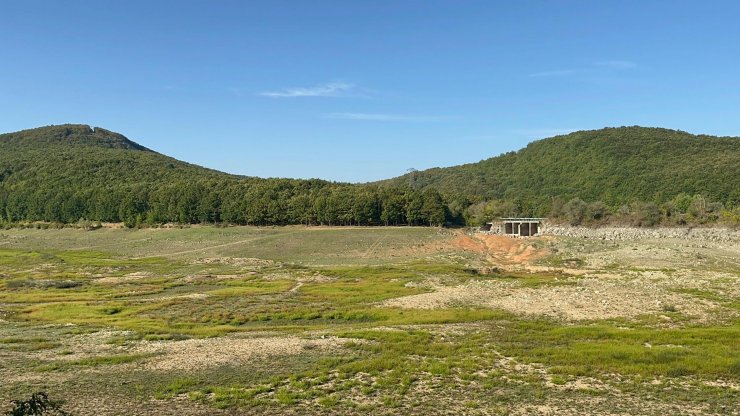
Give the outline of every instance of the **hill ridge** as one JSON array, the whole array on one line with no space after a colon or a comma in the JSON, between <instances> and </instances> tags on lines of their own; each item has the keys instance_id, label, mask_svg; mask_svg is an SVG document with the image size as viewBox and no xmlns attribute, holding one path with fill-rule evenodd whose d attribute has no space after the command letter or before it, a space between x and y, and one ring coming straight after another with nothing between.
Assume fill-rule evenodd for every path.
<instances>
[{"instance_id":1,"label":"hill ridge","mask_svg":"<svg viewBox=\"0 0 740 416\"><path fill-rule=\"evenodd\" d=\"M397 186L403 184L419 189L435 189L444 193L461 193L467 196L482 199L540 199L561 196L567 198L578 197L588 200L601 200L611 205L628 202L632 199L651 200L661 191L667 195L703 193L725 203L736 203L740 198L740 138L697 135L679 130L650 127L630 126L578 131L530 142L523 148L476 162L448 167L439 167L407 173L398 177L378 182L382 185Z\"/></svg>"},{"instance_id":2,"label":"hill ridge","mask_svg":"<svg viewBox=\"0 0 740 416\"><path fill-rule=\"evenodd\" d=\"M350 184L311 179L258 178L234 175L191 164L152 151L115 132L82 124L65 124L0 135L0 223L29 221L73 222L83 219L131 224L175 222L184 223L224 223L266 225L289 224L362 225L429 225L473 223L473 215L485 201L501 202L507 215L548 216L559 203L576 198L600 204L614 214L635 202L673 203L679 195L680 212L686 212L685 201L698 195L713 203L713 211L740 206L740 139L698 135L663 128L623 127L581 131L531 142L524 148L470 164L414 172L378 183Z\"/></svg>"},{"instance_id":3,"label":"hill ridge","mask_svg":"<svg viewBox=\"0 0 740 416\"><path fill-rule=\"evenodd\" d=\"M487 157L476 162L468 162L455 165L441 166L435 166L423 169L413 170L416 172L422 172L431 170L446 169L474 165L505 155L518 153L524 151L532 144L543 141L556 140L560 138L569 136L580 133L586 133L605 132L611 130L647 129L689 136L694 138L705 139L727 139L740 140L740 136L716 136L705 134L695 134L683 130L660 127L651 127L645 126L634 125L630 126L610 127L609 126L597 129L588 129L578 130L563 134L558 134L553 136L534 139L526 144L525 146L518 149L506 151L494 156ZM398 178L410 175L407 173L395 177L374 181L369 183L382 183L394 180Z\"/></svg>"},{"instance_id":4,"label":"hill ridge","mask_svg":"<svg viewBox=\"0 0 740 416\"><path fill-rule=\"evenodd\" d=\"M125 136L119 133L99 127L95 127L85 124L62 124L60 125L50 125L8 133L0 134L0 141L13 142L18 142L26 140L36 140L44 142L65 141L66 139L66 144L81 145L95 145L103 147L153 152L151 150L129 139Z\"/></svg>"}]
</instances>

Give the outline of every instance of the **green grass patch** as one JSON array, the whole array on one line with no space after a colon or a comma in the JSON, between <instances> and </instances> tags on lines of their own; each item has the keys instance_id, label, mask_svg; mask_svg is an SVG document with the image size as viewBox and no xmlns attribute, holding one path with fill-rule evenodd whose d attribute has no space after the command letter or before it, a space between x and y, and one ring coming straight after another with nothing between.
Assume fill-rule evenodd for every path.
<instances>
[{"instance_id":1,"label":"green grass patch","mask_svg":"<svg viewBox=\"0 0 740 416\"><path fill-rule=\"evenodd\" d=\"M608 373L629 374L652 377L686 375L698 375L712 377L739 377L736 368L738 360L736 353L740 336L740 324L715 327L687 327L679 329L660 329L646 328L624 329L601 325L563 327L547 321L517 322L503 341L507 353L534 362L538 362L553 367L552 371L564 374L598 376Z\"/></svg>"},{"instance_id":2,"label":"green grass patch","mask_svg":"<svg viewBox=\"0 0 740 416\"><path fill-rule=\"evenodd\" d=\"M186 377L184 378L177 378L165 385L158 388L155 394L156 398L161 400L171 398L177 395L187 393L191 391L200 384L199 381L193 378Z\"/></svg>"},{"instance_id":3,"label":"green grass patch","mask_svg":"<svg viewBox=\"0 0 740 416\"><path fill-rule=\"evenodd\" d=\"M246 296L273 293L280 293L288 290L295 284L291 281L287 280L268 281L250 280L249 281L233 282L228 283L228 286L220 289L211 290L207 292L209 296L231 297L234 296Z\"/></svg>"},{"instance_id":4,"label":"green grass patch","mask_svg":"<svg viewBox=\"0 0 740 416\"><path fill-rule=\"evenodd\" d=\"M35 370L40 372L59 371L82 367L93 367L124 364L133 362L148 358L153 356L153 354L120 354L116 355L90 357L77 360L73 360L55 361L42 364L36 367Z\"/></svg>"}]
</instances>

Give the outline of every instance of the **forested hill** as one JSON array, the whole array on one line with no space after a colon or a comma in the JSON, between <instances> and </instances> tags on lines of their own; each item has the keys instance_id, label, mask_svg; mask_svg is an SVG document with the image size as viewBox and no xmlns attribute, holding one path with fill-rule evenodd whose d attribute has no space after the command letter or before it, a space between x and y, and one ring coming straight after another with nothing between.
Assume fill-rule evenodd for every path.
<instances>
[{"instance_id":1,"label":"forested hill","mask_svg":"<svg viewBox=\"0 0 740 416\"><path fill-rule=\"evenodd\" d=\"M685 132L659 128L622 127L578 132L532 142L525 148L475 163L446 168L437 168L414 172L383 182L387 185L405 185L417 189L435 189L445 193L456 192L472 198L514 200L537 207L547 206L554 196L567 200L576 197L588 201L602 201L612 207L638 200L661 202L669 200L679 194L701 194L710 199L729 205L737 205L740 200L740 138L693 135ZM538 212L548 212L541 207Z\"/></svg>"},{"instance_id":2,"label":"forested hill","mask_svg":"<svg viewBox=\"0 0 740 416\"><path fill-rule=\"evenodd\" d=\"M205 177L218 178L230 175L183 162L152 151L120 134L97 127L93 128L86 125L61 125L38 128L0 135L0 181L7 181L4 185L21 184L46 188L52 185L75 187L85 186L106 187L124 183L128 185L163 182L194 177Z\"/></svg>"},{"instance_id":3,"label":"forested hill","mask_svg":"<svg viewBox=\"0 0 740 416\"><path fill-rule=\"evenodd\" d=\"M44 146L64 145L65 147L84 146L93 146L109 148L148 151L150 150L128 139L124 136L98 127L94 128L86 125L70 125L53 126L38 128L0 135L0 143L4 146L13 146L12 150L27 150Z\"/></svg>"},{"instance_id":4,"label":"forested hill","mask_svg":"<svg viewBox=\"0 0 740 416\"><path fill-rule=\"evenodd\" d=\"M643 224L713 221L723 216L740 225L740 139L697 136L671 130L633 127L585 131L533 142L524 149L468 165L417 172L377 184L344 184L320 180L266 179L233 175L190 164L154 152L113 131L81 125L60 125L0 135L0 226L39 221L69 223L85 220L107 222L123 222L130 226L165 223L220 223L266 225L299 224L354 225L412 225L477 224L499 216L531 215L575 218L579 221L602 221L610 216Z\"/></svg>"},{"instance_id":5,"label":"forested hill","mask_svg":"<svg viewBox=\"0 0 740 416\"><path fill-rule=\"evenodd\" d=\"M152 151L116 133L83 125L59 125L0 135L0 224L36 221L71 223L82 219L107 222L124 222L129 225L175 222L184 223L283 224L374 225L386 224L441 225L447 221L448 209L437 191L416 191L404 188L380 188L370 185L349 185L318 180L266 179L233 175L189 164Z\"/></svg>"}]
</instances>

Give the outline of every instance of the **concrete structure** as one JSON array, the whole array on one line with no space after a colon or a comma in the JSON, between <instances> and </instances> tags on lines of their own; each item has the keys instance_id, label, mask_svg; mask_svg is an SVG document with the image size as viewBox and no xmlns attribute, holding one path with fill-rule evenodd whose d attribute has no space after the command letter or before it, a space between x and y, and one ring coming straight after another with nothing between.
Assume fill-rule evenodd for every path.
<instances>
[{"instance_id":1,"label":"concrete structure","mask_svg":"<svg viewBox=\"0 0 740 416\"><path fill-rule=\"evenodd\" d=\"M494 231L497 227L499 233L504 235L525 237L538 235L541 231L544 218L502 218L496 223L488 223L487 226L490 225L489 230Z\"/></svg>"}]
</instances>

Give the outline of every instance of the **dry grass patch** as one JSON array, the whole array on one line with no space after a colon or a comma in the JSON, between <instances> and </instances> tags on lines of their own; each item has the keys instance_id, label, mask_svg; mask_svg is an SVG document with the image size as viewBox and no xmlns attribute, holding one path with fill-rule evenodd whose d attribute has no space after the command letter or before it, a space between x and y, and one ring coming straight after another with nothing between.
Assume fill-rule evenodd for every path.
<instances>
[{"instance_id":1,"label":"dry grass patch","mask_svg":"<svg viewBox=\"0 0 740 416\"><path fill-rule=\"evenodd\" d=\"M633 318L648 314L664 314L668 306L674 308L669 312L677 312L702 320L708 319L708 310L719 306L714 302L668 291L666 288L637 279L603 279L581 278L573 281L564 278L532 288L524 286L516 281L489 279L491 280L473 280L458 286L428 285L435 291L386 300L380 304L385 307L397 307L409 309L437 309L457 306L480 307L506 310L518 314L547 316L569 320L593 320L619 318Z\"/></svg>"},{"instance_id":2,"label":"dry grass patch","mask_svg":"<svg viewBox=\"0 0 740 416\"><path fill-rule=\"evenodd\" d=\"M142 366L149 370L173 370L190 371L199 369L224 365L242 365L254 360L262 360L277 356L296 355L309 350L315 350L321 353L340 350L346 341L335 337L327 337L315 339L308 339L295 336L261 336L253 334L247 337L226 337L202 339L193 339L178 341L156 341L152 342L142 341L131 346L128 350L136 353L157 354L155 358L149 360Z\"/></svg>"}]
</instances>

